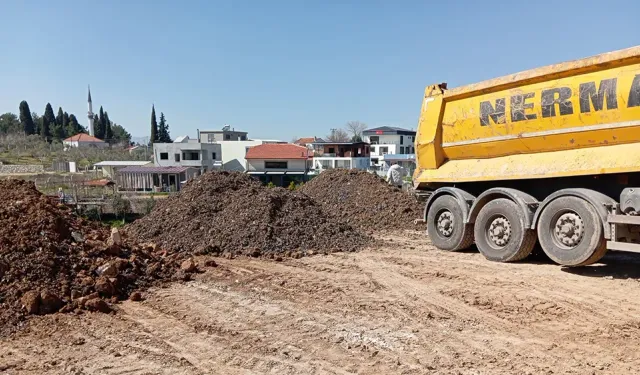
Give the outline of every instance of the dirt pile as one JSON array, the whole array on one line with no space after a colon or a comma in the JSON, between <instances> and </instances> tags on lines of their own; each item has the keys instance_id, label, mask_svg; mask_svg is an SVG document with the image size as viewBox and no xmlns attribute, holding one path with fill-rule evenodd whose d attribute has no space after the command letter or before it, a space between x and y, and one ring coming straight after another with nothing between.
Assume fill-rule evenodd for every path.
<instances>
[{"instance_id":1,"label":"dirt pile","mask_svg":"<svg viewBox=\"0 0 640 375\"><path fill-rule=\"evenodd\" d=\"M413 221L421 217L423 209L416 199L399 188L388 185L381 177L365 171L357 170L334 169L325 171L302 186L302 192L306 194L323 205L326 211L331 213L335 216L344 218L353 226L369 230L378 229L417 229Z\"/></svg>"},{"instance_id":2,"label":"dirt pile","mask_svg":"<svg viewBox=\"0 0 640 375\"><path fill-rule=\"evenodd\" d=\"M179 265L178 260L163 257L151 248L130 244L116 232L112 234L109 228L76 216L70 208L60 205L38 192L32 182L17 180L2 180L0 184L0 334L10 331L28 314L45 314L59 311L90 310L107 312L111 309L106 301L112 302L128 297L130 293L159 279L171 278Z\"/></svg>"},{"instance_id":3,"label":"dirt pile","mask_svg":"<svg viewBox=\"0 0 640 375\"><path fill-rule=\"evenodd\" d=\"M193 252L197 254L238 254L276 258L283 256L297 256L312 252L354 251L364 246L371 240L366 236L361 234L341 220L327 216L321 206L305 194L280 188L269 188L244 173L220 171L207 173L187 183L179 194L158 202L152 213L131 224L126 231L133 237L155 243L174 252Z\"/></svg>"}]
</instances>

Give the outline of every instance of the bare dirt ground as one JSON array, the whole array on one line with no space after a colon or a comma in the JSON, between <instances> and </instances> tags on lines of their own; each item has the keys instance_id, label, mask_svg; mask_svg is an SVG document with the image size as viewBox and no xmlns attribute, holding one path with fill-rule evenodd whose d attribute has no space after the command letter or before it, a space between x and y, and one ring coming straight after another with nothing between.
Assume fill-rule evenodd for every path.
<instances>
[{"instance_id":1,"label":"bare dirt ground","mask_svg":"<svg viewBox=\"0 0 640 375\"><path fill-rule=\"evenodd\" d=\"M552 264L528 262L513 264L491 263L475 252L449 253L434 250L421 233L409 232L388 237L384 248L353 253L339 253L280 262L251 259L215 259L220 265L197 276L194 282L173 284L147 293L145 302L124 302L116 315L89 313L79 316L60 314L36 318L20 333L0 341L0 372L14 374L462 374L637 374L640 367L640 254L609 253L599 265L571 271Z\"/></svg>"}]
</instances>

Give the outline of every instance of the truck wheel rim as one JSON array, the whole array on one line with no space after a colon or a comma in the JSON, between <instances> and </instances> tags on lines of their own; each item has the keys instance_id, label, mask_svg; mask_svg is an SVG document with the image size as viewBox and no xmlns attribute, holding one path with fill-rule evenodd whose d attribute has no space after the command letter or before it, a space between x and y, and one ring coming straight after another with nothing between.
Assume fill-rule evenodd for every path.
<instances>
[{"instance_id":1,"label":"truck wheel rim","mask_svg":"<svg viewBox=\"0 0 640 375\"><path fill-rule=\"evenodd\" d=\"M453 216L451 212L445 210L440 213L437 220L437 229L439 234L445 237L449 237L453 234L454 226L454 220Z\"/></svg>"},{"instance_id":2,"label":"truck wheel rim","mask_svg":"<svg viewBox=\"0 0 640 375\"><path fill-rule=\"evenodd\" d=\"M507 245L511 237L512 232L511 225L509 221L506 217L502 216L498 216L493 219L487 229L487 236L490 241L490 244L494 247L501 248Z\"/></svg>"},{"instance_id":3,"label":"truck wheel rim","mask_svg":"<svg viewBox=\"0 0 640 375\"><path fill-rule=\"evenodd\" d=\"M584 236L585 231L584 228L584 222L578 214L574 212L567 212L560 215L555 222L553 232L555 241L559 247L569 249L575 248L581 241Z\"/></svg>"}]
</instances>

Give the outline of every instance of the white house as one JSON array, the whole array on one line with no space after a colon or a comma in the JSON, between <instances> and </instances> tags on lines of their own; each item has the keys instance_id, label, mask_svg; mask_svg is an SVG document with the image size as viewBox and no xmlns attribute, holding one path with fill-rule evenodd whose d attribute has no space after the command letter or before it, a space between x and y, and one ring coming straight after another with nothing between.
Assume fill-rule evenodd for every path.
<instances>
[{"instance_id":1,"label":"white house","mask_svg":"<svg viewBox=\"0 0 640 375\"><path fill-rule=\"evenodd\" d=\"M209 170L216 169L220 169L222 165L222 149L220 144L212 143L201 143L196 139L191 139L187 136L181 136L171 143L153 143L153 155L154 165L158 167L186 167L198 169L202 173Z\"/></svg>"},{"instance_id":2,"label":"white house","mask_svg":"<svg viewBox=\"0 0 640 375\"><path fill-rule=\"evenodd\" d=\"M108 147L108 143L93 136L83 133L79 133L64 140L63 144L68 147L87 147L104 148Z\"/></svg>"},{"instance_id":3,"label":"white house","mask_svg":"<svg viewBox=\"0 0 640 375\"><path fill-rule=\"evenodd\" d=\"M246 161L245 156L248 150L252 147L264 144L283 143L287 143L279 140L270 140L248 139L248 133L243 131L237 131L226 126L221 130L198 130L198 138L202 144L218 144L221 148L222 160L222 169L232 171L239 171L244 172L246 169Z\"/></svg>"},{"instance_id":4,"label":"white house","mask_svg":"<svg viewBox=\"0 0 640 375\"><path fill-rule=\"evenodd\" d=\"M320 172L326 169L342 168L347 169L368 169L371 163L370 154L370 145L365 142L320 142L314 144L315 153L313 159L314 169Z\"/></svg>"},{"instance_id":5,"label":"white house","mask_svg":"<svg viewBox=\"0 0 640 375\"><path fill-rule=\"evenodd\" d=\"M265 183L272 183L277 186L287 187L292 181L296 183L306 181L308 173L312 168L312 156L313 152L304 146L289 144L263 144L250 148L245 156L246 162L246 171L253 176L258 178Z\"/></svg>"},{"instance_id":6,"label":"white house","mask_svg":"<svg viewBox=\"0 0 640 375\"><path fill-rule=\"evenodd\" d=\"M365 130L363 134L364 141L370 143L371 147L371 164L384 169L388 168L391 162L396 161L402 164L408 164L403 166L411 168L410 164L415 162L415 141L416 131L395 127L384 126ZM403 155L402 157L390 156L392 155Z\"/></svg>"}]
</instances>

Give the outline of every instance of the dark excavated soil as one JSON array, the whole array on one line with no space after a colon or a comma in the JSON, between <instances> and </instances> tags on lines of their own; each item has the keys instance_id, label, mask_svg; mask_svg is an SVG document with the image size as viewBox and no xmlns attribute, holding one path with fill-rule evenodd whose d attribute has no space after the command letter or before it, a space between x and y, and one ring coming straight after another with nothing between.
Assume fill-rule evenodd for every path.
<instances>
[{"instance_id":1,"label":"dark excavated soil","mask_svg":"<svg viewBox=\"0 0 640 375\"><path fill-rule=\"evenodd\" d=\"M37 191L34 183L20 180L2 180L0 184L0 335L11 332L21 325L27 315L46 314L61 311L65 312L90 310L107 312L111 310L108 303L126 298L134 291L146 286L158 279L167 279L174 276L178 260L165 258L154 254L154 249L127 243L112 243L110 228L82 219L75 215L72 210L51 200Z\"/></svg>"},{"instance_id":2,"label":"dark excavated soil","mask_svg":"<svg viewBox=\"0 0 640 375\"><path fill-rule=\"evenodd\" d=\"M365 171L357 170L334 169L323 172L301 187L303 192L318 202L322 204L326 211L336 216L348 219L349 224L359 228L372 230L377 229L387 230L402 229L417 229L413 222L422 216L423 207L414 197L398 188L388 185L385 180L374 174Z\"/></svg>"},{"instance_id":3,"label":"dark excavated soil","mask_svg":"<svg viewBox=\"0 0 640 375\"><path fill-rule=\"evenodd\" d=\"M127 231L130 235L144 241L153 242L173 252L192 252L198 254L212 253L234 255L238 254L274 258L303 255L314 252L354 251L367 245L370 241L369 237L360 233L341 219L326 213L322 206L303 193L280 188L269 188L244 173L220 171L207 173L187 183L180 193L159 202L151 213L128 226Z\"/></svg>"}]
</instances>

